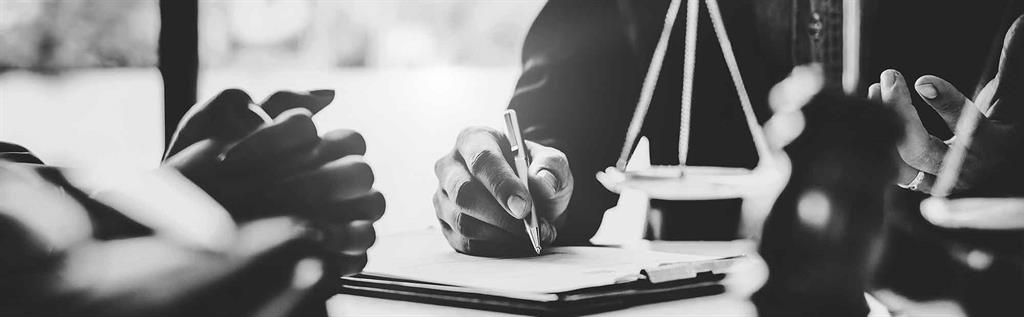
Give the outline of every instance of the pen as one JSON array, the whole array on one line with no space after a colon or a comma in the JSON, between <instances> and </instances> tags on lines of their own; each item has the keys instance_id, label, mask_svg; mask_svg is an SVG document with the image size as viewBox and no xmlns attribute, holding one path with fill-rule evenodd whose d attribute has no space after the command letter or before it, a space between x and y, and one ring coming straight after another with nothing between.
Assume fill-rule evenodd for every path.
<instances>
[{"instance_id":1,"label":"pen","mask_svg":"<svg viewBox=\"0 0 1024 317\"><path fill-rule=\"evenodd\" d=\"M506 125L506 135L508 136L511 149L514 158L517 175L525 188L529 191L528 178L528 164L525 149L525 142L522 138L522 136L515 110L506 110L504 117ZM523 218L527 234L536 253L540 255L541 249L539 235L538 225L535 208L531 208L529 216Z\"/></svg>"}]
</instances>

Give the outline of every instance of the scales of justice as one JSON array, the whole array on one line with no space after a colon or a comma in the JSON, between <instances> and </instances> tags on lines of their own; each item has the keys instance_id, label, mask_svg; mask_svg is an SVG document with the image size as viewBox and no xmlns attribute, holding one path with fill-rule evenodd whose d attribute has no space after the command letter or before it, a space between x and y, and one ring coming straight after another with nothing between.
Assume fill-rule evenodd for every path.
<instances>
[{"instance_id":1,"label":"scales of justice","mask_svg":"<svg viewBox=\"0 0 1024 317\"><path fill-rule=\"evenodd\" d=\"M790 167L788 160L781 151L772 149L755 115L728 37L717 0L687 0L680 123L679 146L679 166L652 166L638 170L626 170L626 164L638 138L651 102L667 50L670 34L681 6L681 0L672 0L666 13L664 25L641 88L640 96L626 134L626 138L616 165L596 174L598 181L610 191L621 194L625 191L639 191L651 199L674 200L712 200L738 198L761 195L767 190L787 181ZM734 86L758 157L758 163L754 169L710 166L690 166L686 164L689 147L690 125L698 19L700 2L704 2L709 12L710 19ZM832 6L823 9L844 10L841 24L824 26L827 32L823 36L804 44L809 44L809 62L825 62L827 82L840 82L847 94L856 90L859 32L859 1L851 0L834 1L822 1ZM831 41L843 41L839 52L829 52ZM809 28L822 28L820 20L813 24L819 17L814 12ZM815 1L811 1L811 11L823 10L822 6L815 9ZM838 73L841 78L827 77ZM837 67L841 72L830 71ZM836 65L837 59L842 65Z\"/></svg>"}]
</instances>

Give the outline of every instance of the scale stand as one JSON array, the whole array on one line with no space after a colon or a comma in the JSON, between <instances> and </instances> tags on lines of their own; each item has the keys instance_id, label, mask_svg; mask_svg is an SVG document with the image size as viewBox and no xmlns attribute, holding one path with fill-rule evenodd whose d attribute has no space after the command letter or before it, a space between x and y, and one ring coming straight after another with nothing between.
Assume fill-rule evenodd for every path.
<instances>
[{"instance_id":1,"label":"scale stand","mask_svg":"<svg viewBox=\"0 0 1024 317\"><path fill-rule=\"evenodd\" d=\"M757 120L739 70L737 61L725 28L717 0L705 0L716 35L740 101L746 122L759 158L757 167L753 169L707 166L687 166L686 161L689 148L690 120L696 48L699 4L702 0L687 0L686 30L684 52L684 62L679 144L679 166L656 166L636 171L626 171L626 163L638 137L649 108L666 53L670 35L680 8L681 0L672 0L666 14L664 25L643 83L640 97L628 129L625 142L616 165L596 174L597 180L610 191L621 194L625 190L638 190L653 199L674 200L705 200L739 198L758 193L766 184L779 182L783 175L766 140L764 132Z\"/></svg>"}]
</instances>

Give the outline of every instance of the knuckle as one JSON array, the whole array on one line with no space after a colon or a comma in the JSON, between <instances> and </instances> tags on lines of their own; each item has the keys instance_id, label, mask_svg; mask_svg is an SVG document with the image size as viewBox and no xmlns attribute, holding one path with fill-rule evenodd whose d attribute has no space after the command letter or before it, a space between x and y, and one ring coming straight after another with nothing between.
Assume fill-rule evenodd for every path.
<instances>
[{"instance_id":1,"label":"knuckle","mask_svg":"<svg viewBox=\"0 0 1024 317\"><path fill-rule=\"evenodd\" d=\"M541 161L542 165L554 168L561 169L567 168L569 165L568 159L564 153L555 149L551 149L546 151L541 157Z\"/></svg>"},{"instance_id":2,"label":"knuckle","mask_svg":"<svg viewBox=\"0 0 1024 317\"><path fill-rule=\"evenodd\" d=\"M462 180L452 183L450 188L446 189L446 193L450 199L458 204L460 202L459 198L465 197L464 191L468 191L468 187L469 181Z\"/></svg>"},{"instance_id":3,"label":"knuckle","mask_svg":"<svg viewBox=\"0 0 1024 317\"><path fill-rule=\"evenodd\" d=\"M462 130L457 137L458 143L462 143L468 139L468 138L480 135L494 135L496 132L496 130L490 127L482 126L471 126Z\"/></svg>"},{"instance_id":4,"label":"knuckle","mask_svg":"<svg viewBox=\"0 0 1024 317\"><path fill-rule=\"evenodd\" d=\"M438 219L443 222L447 222L446 215L448 214L444 208L442 203L442 199L446 199L443 194L442 190L437 190L435 194L432 199L435 211L435 214Z\"/></svg>"},{"instance_id":5,"label":"knuckle","mask_svg":"<svg viewBox=\"0 0 1024 317\"><path fill-rule=\"evenodd\" d=\"M450 152L440 158L435 162L434 167L435 174L439 179L443 181L441 178L445 176L447 169L453 168L457 166L457 162L454 158L455 152Z\"/></svg>"},{"instance_id":6,"label":"knuckle","mask_svg":"<svg viewBox=\"0 0 1024 317\"><path fill-rule=\"evenodd\" d=\"M466 227L467 227L465 219L466 215L460 212L455 212L449 224L453 230L459 233L464 235L468 231Z\"/></svg>"},{"instance_id":7,"label":"knuckle","mask_svg":"<svg viewBox=\"0 0 1024 317\"><path fill-rule=\"evenodd\" d=\"M505 163L503 158L500 153L496 153L493 149L483 149L472 157L467 161L470 172L476 175L485 175L495 173L498 171L497 167Z\"/></svg>"},{"instance_id":8,"label":"knuckle","mask_svg":"<svg viewBox=\"0 0 1024 317\"><path fill-rule=\"evenodd\" d=\"M443 230L443 233L449 245L454 249L459 252L465 253L467 244L464 237L452 231L448 230ZM441 225L444 225L443 221Z\"/></svg>"},{"instance_id":9,"label":"knuckle","mask_svg":"<svg viewBox=\"0 0 1024 317\"><path fill-rule=\"evenodd\" d=\"M502 177L491 183L491 192L498 196L504 200L503 198L511 195L514 193L518 192L520 187L522 186L519 181L509 177Z\"/></svg>"},{"instance_id":10,"label":"knuckle","mask_svg":"<svg viewBox=\"0 0 1024 317\"><path fill-rule=\"evenodd\" d=\"M272 95L267 98L268 100L272 100L296 95L296 93L292 91L286 90L277 90L279 91L275 91Z\"/></svg>"}]
</instances>

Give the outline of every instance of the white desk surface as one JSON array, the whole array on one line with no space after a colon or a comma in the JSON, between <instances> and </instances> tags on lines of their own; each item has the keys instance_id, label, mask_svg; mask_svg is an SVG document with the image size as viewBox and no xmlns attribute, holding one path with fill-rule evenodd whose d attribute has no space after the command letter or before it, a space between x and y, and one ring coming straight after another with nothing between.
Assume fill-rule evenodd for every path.
<instances>
[{"instance_id":1,"label":"white desk surface","mask_svg":"<svg viewBox=\"0 0 1024 317\"><path fill-rule=\"evenodd\" d=\"M755 316L757 311L748 299L750 294L762 284L767 276L767 270L763 263L756 256L737 264L736 269L724 282L728 290L723 294L636 306L627 309L597 314L598 316ZM506 316L510 314L469 309L342 294L335 296L326 303L330 316ZM658 251L721 256L740 254L754 254L755 246L751 241L739 240L722 242L666 241L642 242L628 247L647 248ZM870 296L866 295L872 308L871 316L891 316L887 310Z\"/></svg>"}]
</instances>

